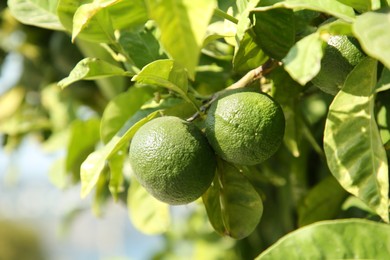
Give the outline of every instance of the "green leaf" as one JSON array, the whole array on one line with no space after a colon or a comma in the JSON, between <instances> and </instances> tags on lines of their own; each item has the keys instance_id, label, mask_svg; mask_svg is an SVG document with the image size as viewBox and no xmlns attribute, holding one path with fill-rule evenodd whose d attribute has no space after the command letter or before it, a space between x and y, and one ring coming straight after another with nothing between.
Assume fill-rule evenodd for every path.
<instances>
[{"instance_id":1,"label":"green leaf","mask_svg":"<svg viewBox=\"0 0 390 260\"><path fill-rule=\"evenodd\" d=\"M132 80L142 84L160 86L176 92L185 100L190 103L192 103L198 110L198 106L192 97L188 93L188 81L187 72L184 67L179 64L173 60L158 60L149 64L142 69L137 75L132 78Z\"/></svg>"},{"instance_id":2,"label":"green leaf","mask_svg":"<svg viewBox=\"0 0 390 260\"><path fill-rule=\"evenodd\" d=\"M323 54L323 47L325 44L322 40L319 33L314 33L305 37L296 43L291 49L283 60L285 70L289 73L291 77L302 85L304 85L317 75L320 70L321 66L321 61Z\"/></svg>"},{"instance_id":3,"label":"green leaf","mask_svg":"<svg viewBox=\"0 0 390 260\"><path fill-rule=\"evenodd\" d=\"M148 64L156 60L162 59L166 59L167 57L163 51L157 39L154 34L154 31L145 28L142 30L132 31L128 31L121 33L118 43L122 45L124 50L138 68L142 68Z\"/></svg>"},{"instance_id":4,"label":"green leaf","mask_svg":"<svg viewBox=\"0 0 390 260\"><path fill-rule=\"evenodd\" d=\"M230 236L236 239L241 239L250 235L255 229L261 218L263 210L262 200L257 192L251 184L237 168L227 163L220 160L218 166L218 176L214 181L212 185L207 192L202 196L210 222L216 231L221 234Z\"/></svg>"},{"instance_id":5,"label":"green leaf","mask_svg":"<svg viewBox=\"0 0 390 260\"><path fill-rule=\"evenodd\" d=\"M322 1L314 0L287 0L283 1L279 1L275 4L271 6L258 7L254 10L262 11L280 7L284 8L297 9L306 9L325 13L345 20L345 21L352 22L355 15L353 8L349 6L343 4L338 1L332 0L320 0Z\"/></svg>"},{"instance_id":6,"label":"green leaf","mask_svg":"<svg viewBox=\"0 0 390 260\"><path fill-rule=\"evenodd\" d=\"M108 143L123 126L129 118L135 114L141 107L144 103L153 97L153 93L147 88L132 87L130 90L117 96L109 102L105 109L102 117L100 129L101 137L103 143Z\"/></svg>"},{"instance_id":7,"label":"green leaf","mask_svg":"<svg viewBox=\"0 0 390 260\"><path fill-rule=\"evenodd\" d=\"M109 12L114 25L113 24L114 29L133 29L144 24L144 23L148 21L148 14L146 5L144 0L118 0L115 4L108 7Z\"/></svg>"},{"instance_id":8,"label":"green leaf","mask_svg":"<svg viewBox=\"0 0 390 260\"><path fill-rule=\"evenodd\" d=\"M327 23L321 26L318 30L318 31L323 39L323 40L328 41L327 36L329 35L325 35L323 34L339 35L344 35L353 36L352 27L351 23L346 22L340 19L339 19L332 22Z\"/></svg>"},{"instance_id":9,"label":"green leaf","mask_svg":"<svg viewBox=\"0 0 390 260\"><path fill-rule=\"evenodd\" d=\"M384 68L378 81L375 92L387 91L386 90L390 89L390 70L386 68Z\"/></svg>"},{"instance_id":10,"label":"green leaf","mask_svg":"<svg viewBox=\"0 0 390 260\"><path fill-rule=\"evenodd\" d=\"M22 23L35 26L53 30L64 30L64 28L60 22L58 17L56 11L58 0L49 0L51 1L43 0L8 0L8 6L10 10L12 15Z\"/></svg>"},{"instance_id":11,"label":"green leaf","mask_svg":"<svg viewBox=\"0 0 390 260\"><path fill-rule=\"evenodd\" d=\"M126 163L127 154L126 152L128 147L124 147L114 155L109 158L108 163L110 171L109 188L109 189L115 201L118 201L118 194L124 191L124 179L123 172L125 161Z\"/></svg>"},{"instance_id":12,"label":"green leaf","mask_svg":"<svg viewBox=\"0 0 390 260\"><path fill-rule=\"evenodd\" d=\"M159 201L153 197L133 178L130 186L128 190L128 194L127 203L129 216L133 223L135 227L146 234L159 234L165 232L169 228L170 222L169 205L165 203Z\"/></svg>"},{"instance_id":13,"label":"green leaf","mask_svg":"<svg viewBox=\"0 0 390 260\"><path fill-rule=\"evenodd\" d=\"M93 2L93 3L81 5L76 11L73 18L72 41L83 31L87 28L89 29L88 34L89 37L88 40L94 40L98 42L104 42L111 43L115 42L114 27L113 29L111 19L107 10L103 7Z\"/></svg>"},{"instance_id":14,"label":"green leaf","mask_svg":"<svg viewBox=\"0 0 390 260\"><path fill-rule=\"evenodd\" d=\"M303 226L314 223L321 220L325 220L335 218L340 211L341 211L341 207L348 195L346 191L342 188L333 176L329 176L323 180L311 189L299 206L298 211L298 225Z\"/></svg>"},{"instance_id":15,"label":"green leaf","mask_svg":"<svg viewBox=\"0 0 390 260\"><path fill-rule=\"evenodd\" d=\"M81 196L82 198L86 197L96 184L100 175L104 168L107 160L113 156L124 147L126 146L135 133L141 126L155 117L156 117L159 111L155 111L144 118L140 120L127 130L123 130L124 134L114 136L106 145L92 153L88 156L86 160L82 163L81 168L80 176L81 180Z\"/></svg>"},{"instance_id":16,"label":"green leaf","mask_svg":"<svg viewBox=\"0 0 390 260\"><path fill-rule=\"evenodd\" d=\"M390 38L390 8L386 8L375 12L368 12L358 16L353 26L353 31L361 46L366 53L382 62L390 70L390 50L389 46Z\"/></svg>"},{"instance_id":17,"label":"green leaf","mask_svg":"<svg viewBox=\"0 0 390 260\"><path fill-rule=\"evenodd\" d=\"M240 41L238 49L237 49L233 58L233 66L235 70L241 72L245 72L250 70L256 68L265 63L268 58L262 50L253 39L253 34L249 29L244 35L241 41Z\"/></svg>"},{"instance_id":18,"label":"green leaf","mask_svg":"<svg viewBox=\"0 0 390 260\"><path fill-rule=\"evenodd\" d=\"M275 259L285 259L283 258L294 259L387 259L390 254L390 226L388 225L360 219L348 219L346 220L336 220L319 222L299 229L285 236L278 241L256 258L256 260Z\"/></svg>"},{"instance_id":19,"label":"green leaf","mask_svg":"<svg viewBox=\"0 0 390 260\"><path fill-rule=\"evenodd\" d=\"M338 0L339 2L351 7L362 12L364 12L368 11L372 9L372 2L375 2L376 0L375 1L371 0L370 1L364 0Z\"/></svg>"},{"instance_id":20,"label":"green leaf","mask_svg":"<svg viewBox=\"0 0 390 260\"><path fill-rule=\"evenodd\" d=\"M126 71L121 68L110 63L96 58L86 58L81 60L70 73L69 76L61 80L58 84L60 87L64 88L75 82L82 80L93 80L102 78L106 77L117 76L132 76L135 74L132 72Z\"/></svg>"},{"instance_id":21,"label":"green leaf","mask_svg":"<svg viewBox=\"0 0 390 260\"><path fill-rule=\"evenodd\" d=\"M138 74L134 76L132 80L138 82L138 83L154 85L166 88L174 91L184 95L188 92L188 83L187 74L185 68L180 65L173 60L158 60L149 64L142 69Z\"/></svg>"},{"instance_id":22,"label":"green leaf","mask_svg":"<svg viewBox=\"0 0 390 260\"><path fill-rule=\"evenodd\" d=\"M388 210L389 206L388 195L389 184L388 183L388 164L385 150L383 146L375 119L374 110L374 92L376 83L377 69L377 62L368 57L358 64L348 76L342 89L336 96L330 106L326 122L324 134L324 147L328 165L332 173L343 187L345 189L352 194L358 197L370 207L385 221L389 221Z\"/></svg>"},{"instance_id":23,"label":"green leaf","mask_svg":"<svg viewBox=\"0 0 390 260\"><path fill-rule=\"evenodd\" d=\"M295 42L295 20L293 11L286 9L280 8L275 9L263 10L254 12L255 22L255 26L252 28L255 33L255 40L267 55L278 60L283 59L286 55Z\"/></svg>"},{"instance_id":24,"label":"green leaf","mask_svg":"<svg viewBox=\"0 0 390 260\"><path fill-rule=\"evenodd\" d=\"M148 6L150 18L156 21L161 31L161 41L166 51L170 54L172 58L187 69L189 76L193 79L195 75L195 70L198 63L200 52L208 25L216 6L216 0L200 0L196 1L188 0L167 0L163 1L153 0L146 0Z\"/></svg>"},{"instance_id":25,"label":"green leaf","mask_svg":"<svg viewBox=\"0 0 390 260\"><path fill-rule=\"evenodd\" d=\"M238 20L236 36L239 41L243 41L242 40L246 32L251 26L251 21L249 17L251 15L249 15L253 8L255 8L260 1L258 0L238 0L236 1L238 12L238 17L237 15Z\"/></svg>"},{"instance_id":26,"label":"green leaf","mask_svg":"<svg viewBox=\"0 0 390 260\"><path fill-rule=\"evenodd\" d=\"M145 23L148 19L146 7L143 0L111 0L107 1L95 1L95 3L105 9L111 22L110 25L114 29L133 29ZM94 2L93 0L87 0L83 1L75 0L58 0L58 5L57 12L60 20L63 25L68 31L72 31L73 27L73 20L76 12L80 6ZM77 36L87 41L104 42L108 40L106 36L99 27L99 23L92 22ZM78 20L83 20L81 16ZM103 26L108 26L108 24L103 24Z\"/></svg>"},{"instance_id":27,"label":"green leaf","mask_svg":"<svg viewBox=\"0 0 390 260\"><path fill-rule=\"evenodd\" d=\"M74 120L70 128L70 133L69 140L67 146L67 153L66 157L65 168L67 172L73 172L74 176L73 180L78 180L79 176L79 170L81 164L94 149L96 145L100 138L99 128L100 126L100 120L95 118L86 121Z\"/></svg>"},{"instance_id":28,"label":"green leaf","mask_svg":"<svg viewBox=\"0 0 390 260\"><path fill-rule=\"evenodd\" d=\"M103 208L106 204L108 201L110 193L109 192L107 183L108 179L107 177L108 175L108 170L109 169L105 168L103 174L99 175L98 180L96 184L96 188L92 203L92 211L95 216L100 217L102 216L104 210Z\"/></svg>"}]
</instances>

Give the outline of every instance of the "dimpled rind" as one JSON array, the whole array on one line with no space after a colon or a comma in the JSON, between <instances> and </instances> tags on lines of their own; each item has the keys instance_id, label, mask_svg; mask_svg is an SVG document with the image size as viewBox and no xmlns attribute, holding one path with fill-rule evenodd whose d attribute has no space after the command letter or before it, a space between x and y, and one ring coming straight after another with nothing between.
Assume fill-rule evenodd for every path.
<instances>
[{"instance_id":1,"label":"dimpled rind","mask_svg":"<svg viewBox=\"0 0 390 260\"><path fill-rule=\"evenodd\" d=\"M143 187L151 194L160 201L173 205L187 204L199 198L209 187L214 177L216 166L216 161L214 152L208 143L202 132L195 126L177 117L169 116L165 116L150 121L141 127L136 133L132 139L129 152L130 162L136 177Z\"/></svg>"},{"instance_id":2,"label":"dimpled rind","mask_svg":"<svg viewBox=\"0 0 390 260\"><path fill-rule=\"evenodd\" d=\"M224 96L214 102L209 109L205 122L206 126L206 135L211 145L217 154L223 159L229 162L241 165L256 165L270 158L278 149L283 139L285 124L285 120L283 112L280 106L271 98L265 94L254 92L239 92Z\"/></svg>"}]
</instances>

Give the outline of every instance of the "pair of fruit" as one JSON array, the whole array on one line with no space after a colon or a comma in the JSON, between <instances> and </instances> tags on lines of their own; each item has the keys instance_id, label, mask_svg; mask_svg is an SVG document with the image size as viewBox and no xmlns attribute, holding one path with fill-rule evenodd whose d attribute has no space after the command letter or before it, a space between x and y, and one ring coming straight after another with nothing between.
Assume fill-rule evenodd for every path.
<instances>
[{"instance_id":1,"label":"pair of fruit","mask_svg":"<svg viewBox=\"0 0 390 260\"><path fill-rule=\"evenodd\" d=\"M161 201L174 205L190 203L200 197L209 187L214 177L216 168L216 155L231 163L242 165L252 165L259 164L273 155L279 147L283 139L285 119L281 107L267 95L255 92L235 91L222 96L212 103L205 120L205 136L202 131L193 124L176 117L168 116L157 118L147 123L139 129L133 138L130 147L130 161L136 177L149 193Z\"/></svg>"}]
</instances>

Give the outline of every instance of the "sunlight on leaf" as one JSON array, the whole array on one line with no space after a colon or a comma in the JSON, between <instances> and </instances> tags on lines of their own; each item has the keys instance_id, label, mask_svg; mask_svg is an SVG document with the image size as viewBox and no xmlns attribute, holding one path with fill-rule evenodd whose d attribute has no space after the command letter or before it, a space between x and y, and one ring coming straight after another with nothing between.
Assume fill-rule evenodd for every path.
<instances>
[{"instance_id":1,"label":"sunlight on leaf","mask_svg":"<svg viewBox=\"0 0 390 260\"><path fill-rule=\"evenodd\" d=\"M167 60L157 60L149 64L142 69L137 75L132 78L132 81L148 85L153 85L166 88L174 91L178 93L183 99L192 104L193 104L196 109L199 110L198 105L191 95L189 95L188 90L188 74L184 67L179 64L173 60L165 59Z\"/></svg>"},{"instance_id":2,"label":"sunlight on leaf","mask_svg":"<svg viewBox=\"0 0 390 260\"><path fill-rule=\"evenodd\" d=\"M336 96L330 106L326 122L324 134L324 147L328 165L332 173L343 187L349 192L358 197L374 210L384 221L389 222L388 210L389 206L388 193L389 186L388 181L388 165L386 153L382 143L374 113L374 92L376 84L377 68L377 63L374 59L366 58L354 68L348 77L342 89Z\"/></svg>"},{"instance_id":3,"label":"sunlight on leaf","mask_svg":"<svg viewBox=\"0 0 390 260\"><path fill-rule=\"evenodd\" d=\"M161 31L161 40L164 47L174 60L186 68L188 71L190 78L194 78L196 66L197 66L201 48L203 44L203 40L210 20L213 14L216 4L216 0L200 0L196 1L188 0L167 0L163 1L151 0L146 1L149 10L150 18L156 21Z\"/></svg>"},{"instance_id":4,"label":"sunlight on leaf","mask_svg":"<svg viewBox=\"0 0 390 260\"><path fill-rule=\"evenodd\" d=\"M60 22L58 17L56 11L58 0L43 1L41 0L8 0L8 6L13 16L23 23L26 24L53 30L64 30L64 28Z\"/></svg>"},{"instance_id":5,"label":"sunlight on leaf","mask_svg":"<svg viewBox=\"0 0 390 260\"><path fill-rule=\"evenodd\" d=\"M85 4L80 6L76 11L73 18L72 39L73 43L75 39L85 28L89 28L91 23L95 23L96 27L99 28L100 34L106 38L103 42L113 43L115 40L114 31L110 17L108 11L100 5L94 3L89 4Z\"/></svg>"},{"instance_id":6,"label":"sunlight on leaf","mask_svg":"<svg viewBox=\"0 0 390 260\"><path fill-rule=\"evenodd\" d=\"M95 19L89 20L88 27L84 27L82 31L78 35L82 40L97 42L105 42L109 41L105 32L100 26L106 27L110 25L114 30L119 29L132 29L144 24L148 19L146 7L143 0L133 0L129 1L113 0L102 1L98 0L95 4L105 11L106 18L101 21ZM58 0L59 4L58 5L57 13L62 24L67 30L71 32L75 25L73 23L75 14L79 7L90 4L95 1L91 0L80 1L78 0ZM77 22L84 20L80 13L76 19ZM89 19L94 18L87 14L85 18ZM101 22L109 19L110 23Z\"/></svg>"},{"instance_id":7,"label":"sunlight on leaf","mask_svg":"<svg viewBox=\"0 0 390 260\"><path fill-rule=\"evenodd\" d=\"M376 12L368 12L361 15L357 17L356 21L353 25L353 30L363 49L366 53L382 62L390 70L390 50L389 46L390 40L390 7Z\"/></svg>"},{"instance_id":8,"label":"sunlight on leaf","mask_svg":"<svg viewBox=\"0 0 390 260\"><path fill-rule=\"evenodd\" d=\"M355 13L352 7L345 5L338 1L332 0L320 0L322 1L314 0L286 0L278 2L272 6L259 7L255 10L267 10L275 8L279 8L281 7L293 9L305 9L322 12L326 13L345 20L349 22L353 21L354 16L355 18Z\"/></svg>"},{"instance_id":9,"label":"sunlight on leaf","mask_svg":"<svg viewBox=\"0 0 390 260\"><path fill-rule=\"evenodd\" d=\"M79 62L71 72L69 76L61 80L58 84L61 88L64 88L75 82L82 80L92 80L106 77L115 76L132 76L135 74L131 72L123 70L123 69L108 62L95 58L85 58Z\"/></svg>"},{"instance_id":10,"label":"sunlight on leaf","mask_svg":"<svg viewBox=\"0 0 390 260\"><path fill-rule=\"evenodd\" d=\"M256 260L275 259L285 259L287 255L289 260L302 259L302 255L306 259L387 259L390 254L390 226L386 224L360 219L348 219L346 220L336 220L319 222L299 229L283 237L257 257Z\"/></svg>"},{"instance_id":11,"label":"sunlight on leaf","mask_svg":"<svg viewBox=\"0 0 390 260\"><path fill-rule=\"evenodd\" d=\"M287 55L283 60L284 65L285 69L290 75L294 79L302 85L304 85L317 75L320 70L321 66L321 61L323 54L323 47L325 44L321 39L319 33L314 33L305 37L297 42L290 50Z\"/></svg>"}]
</instances>

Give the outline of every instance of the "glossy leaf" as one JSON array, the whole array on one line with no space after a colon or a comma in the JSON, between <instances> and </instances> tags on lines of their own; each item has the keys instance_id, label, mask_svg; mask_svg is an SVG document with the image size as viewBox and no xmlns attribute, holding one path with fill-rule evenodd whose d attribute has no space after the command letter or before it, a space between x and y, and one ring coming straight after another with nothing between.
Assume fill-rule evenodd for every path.
<instances>
[{"instance_id":1,"label":"glossy leaf","mask_svg":"<svg viewBox=\"0 0 390 260\"><path fill-rule=\"evenodd\" d=\"M347 198L348 194L340 185L333 176L329 176L323 180L318 184L311 189L299 206L298 211L298 222L299 226L303 226L314 223L321 220L325 220L335 218L340 211L341 211L341 207L346 198Z\"/></svg>"},{"instance_id":2,"label":"glossy leaf","mask_svg":"<svg viewBox=\"0 0 390 260\"><path fill-rule=\"evenodd\" d=\"M364 51L369 55L377 59L383 63L390 70L390 50L389 46L390 40L390 30L387 28L390 28L390 8L388 8L372 12L368 12L361 15L357 17L356 21L353 25L353 31L355 35L359 41Z\"/></svg>"},{"instance_id":3,"label":"glossy leaf","mask_svg":"<svg viewBox=\"0 0 390 260\"><path fill-rule=\"evenodd\" d=\"M256 260L275 259L283 259L287 257L290 259L386 259L390 254L390 226L386 224L360 219L348 219L344 220L336 220L319 222L299 229L286 235L257 257Z\"/></svg>"},{"instance_id":4,"label":"glossy leaf","mask_svg":"<svg viewBox=\"0 0 390 260\"><path fill-rule=\"evenodd\" d=\"M152 98L153 96L152 92L146 88L131 87L130 90L117 96L109 102L104 111L101 122L100 130L101 138L104 143L108 143L123 126L129 118L135 114L145 102Z\"/></svg>"},{"instance_id":5,"label":"glossy leaf","mask_svg":"<svg viewBox=\"0 0 390 260\"><path fill-rule=\"evenodd\" d=\"M255 20L255 25L253 28L255 35L255 40L265 53L272 58L279 60L283 59L286 55L295 42L295 27L294 12L288 9L278 8L277 9L263 10L254 12Z\"/></svg>"},{"instance_id":6,"label":"glossy leaf","mask_svg":"<svg viewBox=\"0 0 390 260\"><path fill-rule=\"evenodd\" d=\"M44 0L8 0L8 6L13 16L21 22L25 24L31 25L48 29L57 30L64 30L64 28L60 22L58 17L56 11L58 0L42 1Z\"/></svg>"},{"instance_id":7,"label":"glossy leaf","mask_svg":"<svg viewBox=\"0 0 390 260\"><path fill-rule=\"evenodd\" d=\"M194 79L196 66L197 66L201 48L203 44L203 40L210 20L213 14L216 4L216 0L200 0L196 1L188 0L167 0L163 1L151 0L146 1L148 6L150 18L156 21L161 31L161 41L165 49L171 56L174 60L187 69L190 77Z\"/></svg>"},{"instance_id":8,"label":"glossy leaf","mask_svg":"<svg viewBox=\"0 0 390 260\"><path fill-rule=\"evenodd\" d=\"M155 117L156 117L159 112L157 111L150 114L146 117L140 120L131 127L125 131L123 135L117 136L119 135L114 136L106 145L92 153L88 156L86 160L82 163L81 168L80 176L81 180L81 198L86 197L96 184L100 175L104 168L107 160L112 156L113 156L124 147L125 147L138 129L144 124Z\"/></svg>"},{"instance_id":9,"label":"glossy leaf","mask_svg":"<svg viewBox=\"0 0 390 260\"><path fill-rule=\"evenodd\" d=\"M371 58L367 58L357 65L347 78L342 90L337 94L330 106L326 122L324 134L324 147L328 165L332 173L343 187L349 192L358 197L376 212L385 221L389 221L388 210L389 206L388 193L389 186L388 173L388 164L385 150L383 146L375 119L374 110L374 92L376 83L377 69L377 62Z\"/></svg>"},{"instance_id":10,"label":"glossy leaf","mask_svg":"<svg viewBox=\"0 0 390 260\"><path fill-rule=\"evenodd\" d=\"M146 234L159 234L165 232L169 228L170 222L169 205L165 203L159 201L153 197L133 178L128 191L127 205L130 218L135 227Z\"/></svg>"},{"instance_id":11,"label":"glossy leaf","mask_svg":"<svg viewBox=\"0 0 390 260\"><path fill-rule=\"evenodd\" d=\"M69 76L61 80L58 84L60 87L64 88L75 82L82 80L92 80L106 77L117 76L130 76L134 75L132 72L126 71L121 68L110 63L96 58L86 58L81 60L70 73Z\"/></svg>"},{"instance_id":12,"label":"glossy leaf","mask_svg":"<svg viewBox=\"0 0 390 260\"><path fill-rule=\"evenodd\" d=\"M291 49L283 60L285 70L290 74L290 76L302 85L304 85L317 75L320 70L321 66L321 61L323 54L323 47L325 44L322 40L319 33L314 33L305 37L296 43Z\"/></svg>"},{"instance_id":13,"label":"glossy leaf","mask_svg":"<svg viewBox=\"0 0 390 260\"><path fill-rule=\"evenodd\" d=\"M275 8L279 8L302 9L306 9L326 13L345 20L351 22L355 16L353 8L349 6L345 5L338 1L332 0L323 0L319 1L315 0L287 0L283 1L279 1L271 6L258 7L256 10L267 10Z\"/></svg>"},{"instance_id":14,"label":"glossy leaf","mask_svg":"<svg viewBox=\"0 0 390 260\"><path fill-rule=\"evenodd\" d=\"M227 235L237 239L241 239L250 235L254 230L261 218L263 210L262 200L257 192L251 184L238 169L231 165L222 161L219 161L218 168L218 176L214 181L212 185L207 192L203 195L203 199L209 219L212 225L217 232L223 235Z\"/></svg>"}]
</instances>

